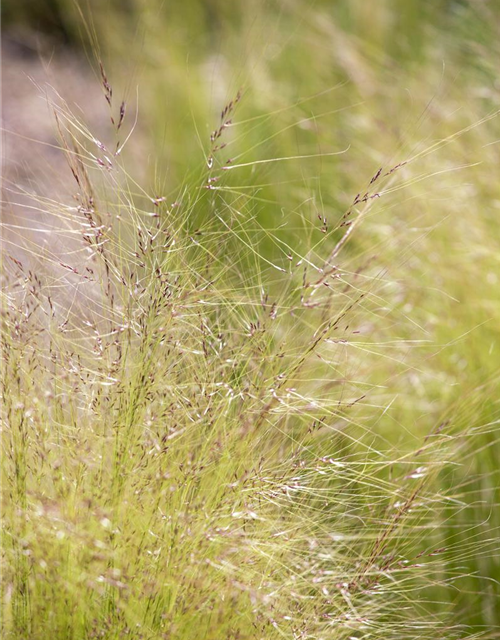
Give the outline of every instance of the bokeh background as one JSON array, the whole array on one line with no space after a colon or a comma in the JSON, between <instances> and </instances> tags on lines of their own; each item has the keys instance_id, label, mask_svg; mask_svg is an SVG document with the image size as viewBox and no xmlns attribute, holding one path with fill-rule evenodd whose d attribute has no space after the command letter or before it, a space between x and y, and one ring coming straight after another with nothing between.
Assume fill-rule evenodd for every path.
<instances>
[{"instance_id":1,"label":"bokeh background","mask_svg":"<svg viewBox=\"0 0 500 640\"><path fill-rule=\"evenodd\" d=\"M437 124L431 118L438 110L439 98L454 92L457 102L480 98L481 108L495 105L496 59L500 10L496 2L481 0L417 0L368 2L353 0L307 2L303 0L237 2L181 0L74 1L68 0L5 0L2 5L5 86L10 88L4 92L6 129L15 129L19 120L35 134L47 112L26 76L41 84L45 81L63 91L65 100L76 102L94 127L107 115L97 96L102 90L96 57L101 59L112 82L117 104L124 98L130 115L139 103L140 115L135 141L143 143L144 154L137 162L150 177L157 168L156 178L176 185L206 153L211 130L215 127L221 108L242 88L246 95L241 109L247 118L275 114L255 122L236 149L240 154L258 144L261 156L278 150L305 153L351 143L357 168L365 157L367 172L383 156L416 139L432 136L436 126L447 127L442 113ZM328 189L330 195L348 191L349 158L307 163L307 177L332 179L330 162L343 173L340 190ZM278 120L283 128L296 122L298 115L305 121L272 139ZM432 100L438 104L425 111Z\"/></svg>"}]
</instances>

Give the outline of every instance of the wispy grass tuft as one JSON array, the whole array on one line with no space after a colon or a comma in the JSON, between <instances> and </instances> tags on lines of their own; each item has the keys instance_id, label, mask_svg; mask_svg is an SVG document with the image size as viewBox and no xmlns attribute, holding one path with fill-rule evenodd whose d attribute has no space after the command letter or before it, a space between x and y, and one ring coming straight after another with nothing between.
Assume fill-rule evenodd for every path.
<instances>
[{"instance_id":1,"label":"wispy grass tuft","mask_svg":"<svg viewBox=\"0 0 500 640\"><path fill-rule=\"evenodd\" d=\"M447 220L429 240L438 221L420 226L422 211L398 224L386 220L422 193L411 191L459 168L475 171L475 159L440 165L439 151L475 131L471 123L413 149L361 176L343 211L322 207L309 196L278 223L264 225L258 214L269 179L268 166L348 156L349 145L303 154L268 154L246 143L274 114L237 119L246 93L239 92L228 102L204 147L209 152L176 192L144 191L126 171L121 151L135 125L127 103L116 99L102 63L100 78L111 115L109 141L100 142L63 101L52 102L61 150L66 156L75 196L71 203L32 196L32 218L21 188L6 184L13 214L5 219L2 303L4 485L3 634L13 638L161 638L198 639L455 638L494 637L494 630L470 627L457 612L456 597L481 577L467 565L470 557L497 557L497 528L485 534L480 505L491 504L494 471L473 470L478 449L493 444L499 411L491 397L498 373L487 374L483 387L458 380L460 394L434 391L449 384L445 370L433 365L450 344L438 337L428 317L419 318L418 288L410 289L406 274L418 260L431 262ZM488 592L484 601L496 607L496 593ZM262 136L266 150L272 151L272 136ZM276 136L304 120L276 129ZM301 190L295 179L283 189Z\"/></svg>"}]
</instances>

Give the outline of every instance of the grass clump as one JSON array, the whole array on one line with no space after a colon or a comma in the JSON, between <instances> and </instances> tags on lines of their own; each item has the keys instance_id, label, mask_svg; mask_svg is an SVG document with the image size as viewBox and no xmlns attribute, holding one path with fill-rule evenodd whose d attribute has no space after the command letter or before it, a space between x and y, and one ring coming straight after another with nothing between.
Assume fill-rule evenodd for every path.
<instances>
[{"instance_id":1,"label":"grass clump","mask_svg":"<svg viewBox=\"0 0 500 640\"><path fill-rule=\"evenodd\" d=\"M4 623L7 637L221 637L400 637L404 628L423 637L461 637L460 625L450 624L446 605L437 614L425 593L446 590L439 565L428 561L449 551L422 544L438 517L454 508L452 497L435 492L433 478L447 471L457 447L446 421L429 425L416 450L401 451L370 428L371 406L378 393L366 368L370 360L348 355L348 344L380 306L379 290L385 283L379 266L352 256L341 258L351 233L349 217L365 215L377 200L372 193L376 182L388 184L405 162L375 173L336 226L304 254L273 263L257 250L271 236L256 223L253 199L222 187L227 172L214 175L212 156L204 183L185 187L175 200L137 193L112 154L64 107L55 107L59 132L78 191L76 206L39 202L64 248L41 248L24 236L17 256L6 253L3 317L5 498L6 605ZM211 143L217 143L233 103L229 103ZM332 252L331 234L339 236Z\"/></svg>"},{"instance_id":2,"label":"grass clump","mask_svg":"<svg viewBox=\"0 0 500 640\"><path fill-rule=\"evenodd\" d=\"M412 129L387 152L364 153L374 123L352 103L342 117L350 134L359 129L360 144L341 131L326 135L318 149L318 123L345 108L324 104L338 94L332 89L268 110L254 106L268 96L236 90L203 140L203 161L179 160L190 168L177 190L159 180L145 190L128 174L124 148L135 125L128 103L117 101L102 64L98 74L111 115L111 129L103 143L62 101L52 103L61 152L66 155L75 198L66 201L33 195L13 183L6 185L10 209L5 217L2 301L3 494L2 632L8 638L103 638L256 639L492 638L498 635L496 427L499 415L494 393L499 374L484 345L494 350L496 330L487 323L499 313L482 275L494 277L498 243L487 216L474 221L463 203L492 201L491 171L495 161L496 111L459 113L450 125L439 110L427 109L427 137ZM326 19L315 26L331 35ZM486 160L484 174L476 167L478 159ZM457 106L452 91L445 108ZM471 183L482 196L471 196Z\"/></svg>"}]
</instances>

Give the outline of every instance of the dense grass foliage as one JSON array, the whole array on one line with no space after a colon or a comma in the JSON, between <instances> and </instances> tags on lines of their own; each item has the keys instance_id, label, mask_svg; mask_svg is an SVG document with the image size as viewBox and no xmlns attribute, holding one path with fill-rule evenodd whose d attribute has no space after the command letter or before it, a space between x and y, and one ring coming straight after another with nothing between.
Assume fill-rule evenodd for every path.
<instances>
[{"instance_id":1,"label":"dense grass foliage","mask_svg":"<svg viewBox=\"0 0 500 640\"><path fill-rule=\"evenodd\" d=\"M3 485L2 632L6 638L352 639L399 638L492 638L500 636L498 364L499 146L496 24L500 14L493 2L405 2L397 12L391 2L198 3L194 0L175 7L151 0L119 6L97 2L89 15L64 2L54 2L59 30L74 47L81 40L91 53L110 117L108 131L90 131L81 113L58 96L49 98L61 152L66 156L73 199L41 197L10 181L4 185L2 300ZM128 149L129 136L140 137L154 159L140 165ZM20 21L12 4L8 20Z\"/></svg>"}]
</instances>

